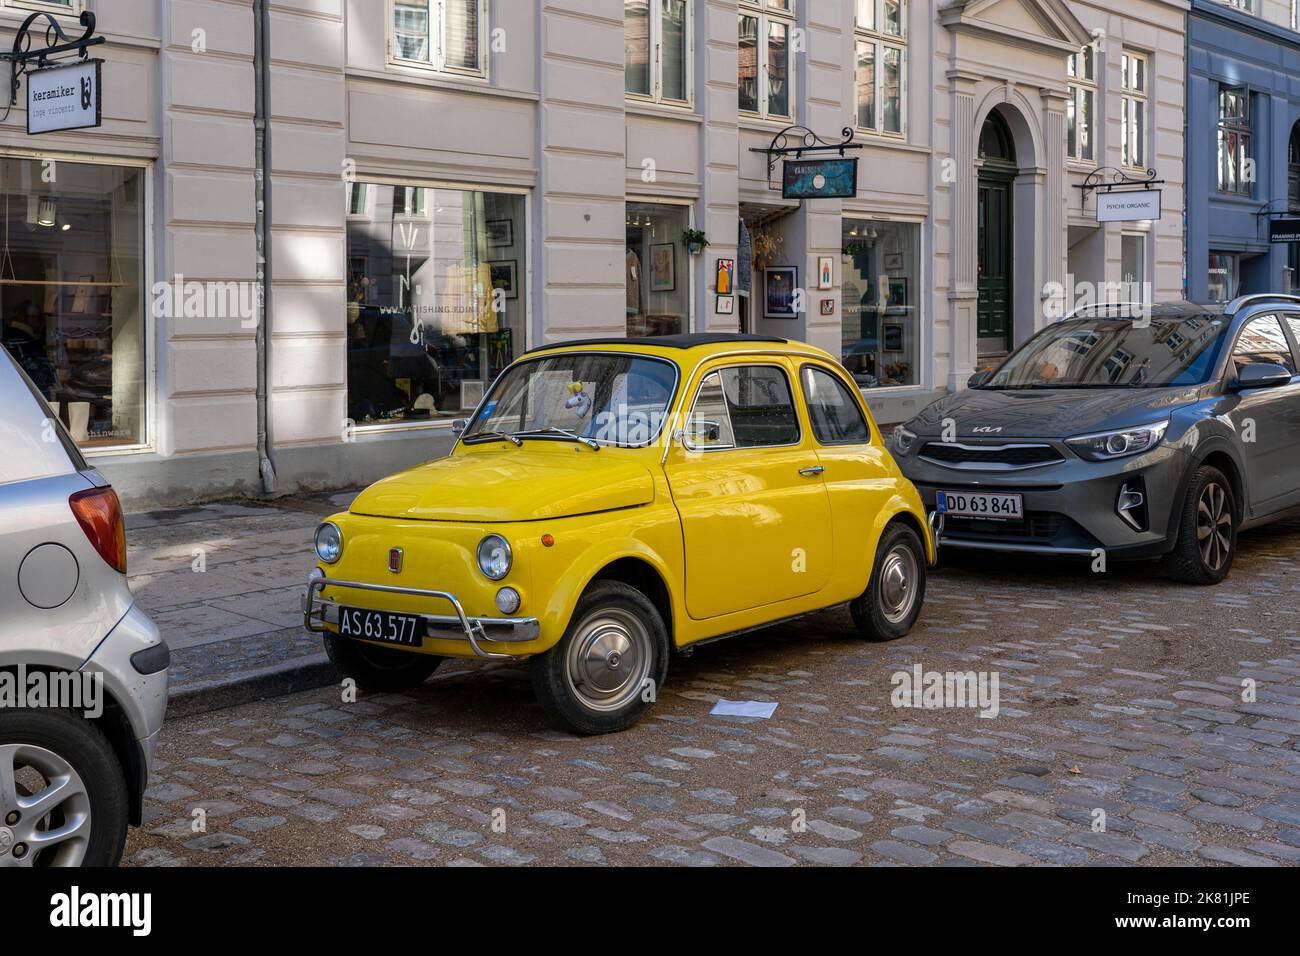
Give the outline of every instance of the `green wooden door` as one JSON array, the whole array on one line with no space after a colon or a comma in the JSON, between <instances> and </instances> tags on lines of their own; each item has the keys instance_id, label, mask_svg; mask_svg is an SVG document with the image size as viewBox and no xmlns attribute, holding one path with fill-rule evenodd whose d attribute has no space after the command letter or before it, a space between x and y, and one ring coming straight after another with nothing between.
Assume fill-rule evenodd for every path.
<instances>
[{"instance_id":1,"label":"green wooden door","mask_svg":"<svg viewBox=\"0 0 1300 956\"><path fill-rule=\"evenodd\" d=\"M1013 274L1012 251L1013 219L1012 185L1014 172L986 168L980 175L978 203L978 325L979 351L982 356L1004 354L1009 350L1012 326L1012 280Z\"/></svg>"}]
</instances>

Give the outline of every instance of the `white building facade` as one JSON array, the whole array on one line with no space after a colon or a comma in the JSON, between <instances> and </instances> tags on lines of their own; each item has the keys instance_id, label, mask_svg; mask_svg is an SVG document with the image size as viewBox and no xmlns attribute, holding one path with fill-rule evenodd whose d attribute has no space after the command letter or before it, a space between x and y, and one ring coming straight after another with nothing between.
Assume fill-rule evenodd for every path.
<instances>
[{"instance_id":1,"label":"white building facade","mask_svg":"<svg viewBox=\"0 0 1300 956\"><path fill-rule=\"evenodd\" d=\"M0 0L1 44L31 12L50 12L77 35L76 14L89 7L105 37L101 127L28 136L25 88L0 129L8 229L0 273L3 338L124 498L137 505L355 485L446 452L454 419L469 415L499 370L535 345L569 339L741 330L807 340L843 358L882 423L902 421L1040 328L1076 287L1132 282L1155 301L1181 297L1185 0L1133 0L1122 6L1060 0L443 0ZM765 150L790 126L837 144L849 129L860 170L853 198L786 200ZM1162 182L1163 212L1156 221L1098 224L1095 194L1078 189L1099 166Z\"/></svg>"}]
</instances>

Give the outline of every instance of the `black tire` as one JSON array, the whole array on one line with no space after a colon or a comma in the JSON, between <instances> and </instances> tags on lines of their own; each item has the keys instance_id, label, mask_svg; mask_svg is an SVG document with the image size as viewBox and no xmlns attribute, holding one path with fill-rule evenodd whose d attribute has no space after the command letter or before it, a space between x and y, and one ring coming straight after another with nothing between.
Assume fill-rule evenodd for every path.
<instances>
[{"instance_id":1,"label":"black tire","mask_svg":"<svg viewBox=\"0 0 1300 956\"><path fill-rule=\"evenodd\" d=\"M376 692L398 692L420 686L437 668L444 658L416 652L379 647L328 632L323 639L327 655L345 677L353 679L361 690Z\"/></svg>"},{"instance_id":2,"label":"black tire","mask_svg":"<svg viewBox=\"0 0 1300 956\"><path fill-rule=\"evenodd\" d=\"M125 774L117 755L104 735L94 723L68 711L18 709L5 712L0 727L0 745L27 744L51 753L71 767L81 779L89 804L90 830L81 867L115 867L121 859L127 835L129 818L129 795ZM59 853L59 846L30 857L35 866L69 865L50 855ZM0 811L0 826L5 825L8 810ZM42 829L56 829L60 822L52 820Z\"/></svg>"},{"instance_id":3,"label":"black tire","mask_svg":"<svg viewBox=\"0 0 1300 956\"><path fill-rule=\"evenodd\" d=\"M1231 482L1220 470L1211 466L1202 466L1194 473L1178 519L1178 536L1174 549L1164 560L1166 574L1175 581L1198 586L1211 586L1222 582L1230 573L1236 554L1238 517L1237 505Z\"/></svg>"},{"instance_id":4,"label":"black tire","mask_svg":"<svg viewBox=\"0 0 1300 956\"><path fill-rule=\"evenodd\" d=\"M888 642L902 638L910 632L918 619L924 602L927 574L926 551L919 536L906 524L895 522L887 526L878 546L868 586L864 593L850 604L851 617L860 635L871 642ZM904 582L906 601L900 604L897 592L899 587L898 572L914 579L912 583ZM895 564L895 560L901 561L906 571Z\"/></svg>"},{"instance_id":5,"label":"black tire","mask_svg":"<svg viewBox=\"0 0 1300 956\"><path fill-rule=\"evenodd\" d=\"M621 731L635 724L653 704L667 677L670 643L667 629L660 613L644 594L623 582L605 581L593 583L578 603L564 637L554 648L532 660L532 677L535 694L551 722L559 729L582 735L597 735ZM629 666L627 661L633 650L618 652L616 644L621 641L636 651ZM571 677L570 666L588 679ZM618 655L610 667L609 651Z\"/></svg>"}]
</instances>

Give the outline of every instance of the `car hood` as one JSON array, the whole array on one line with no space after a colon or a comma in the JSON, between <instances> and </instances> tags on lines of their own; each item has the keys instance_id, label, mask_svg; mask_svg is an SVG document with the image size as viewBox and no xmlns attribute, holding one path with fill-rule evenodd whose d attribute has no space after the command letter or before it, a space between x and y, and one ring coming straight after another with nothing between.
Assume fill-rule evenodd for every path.
<instances>
[{"instance_id":1,"label":"car hood","mask_svg":"<svg viewBox=\"0 0 1300 956\"><path fill-rule=\"evenodd\" d=\"M646 505L654 500L654 482L650 471L640 463L619 458L617 450L592 451L586 448L545 442L534 448L506 445L497 450L458 455L430 462L381 480L359 495L350 508L351 513L395 519L494 523L543 520Z\"/></svg>"},{"instance_id":2,"label":"car hood","mask_svg":"<svg viewBox=\"0 0 1300 956\"><path fill-rule=\"evenodd\" d=\"M1091 389L1009 390L971 389L947 397L931 405L906 426L916 434L927 437L942 436L947 419L955 422L956 437L989 440L1008 438L1057 439L1157 422L1167 418L1174 408L1197 400L1198 391L1193 386L1152 389Z\"/></svg>"}]
</instances>

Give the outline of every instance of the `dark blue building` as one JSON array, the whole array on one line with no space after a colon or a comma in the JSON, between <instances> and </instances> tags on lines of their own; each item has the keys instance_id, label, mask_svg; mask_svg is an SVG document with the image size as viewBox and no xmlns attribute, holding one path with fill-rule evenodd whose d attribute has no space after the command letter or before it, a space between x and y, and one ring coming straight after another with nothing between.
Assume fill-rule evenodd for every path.
<instances>
[{"instance_id":1,"label":"dark blue building","mask_svg":"<svg viewBox=\"0 0 1300 956\"><path fill-rule=\"evenodd\" d=\"M1192 0L1188 21L1186 294L1194 301L1223 301L1245 293L1294 291L1300 284L1300 246L1270 244L1270 219L1300 208L1300 33L1236 10L1217 0Z\"/></svg>"}]
</instances>

